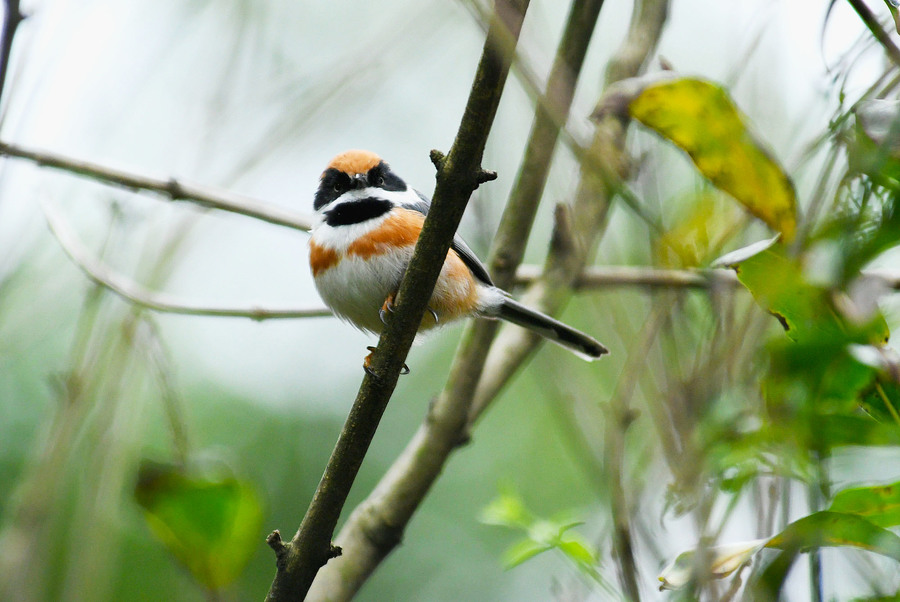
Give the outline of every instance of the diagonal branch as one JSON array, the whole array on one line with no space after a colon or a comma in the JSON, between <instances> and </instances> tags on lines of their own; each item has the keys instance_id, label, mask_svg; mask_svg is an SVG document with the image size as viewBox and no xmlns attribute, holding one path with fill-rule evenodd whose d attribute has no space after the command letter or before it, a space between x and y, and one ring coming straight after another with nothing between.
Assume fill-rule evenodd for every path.
<instances>
[{"instance_id":1,"label":"diagonal branch","mask_svg":"<svg viewBox=\"0 0 900 602\"><path fill-rule=\"evenodd\" d=\"M41 151L0 141L0 155L28 160L39 165L77 174L103 183L131 190L145 190L165 196L174 201L187 201L203 207L226 211L261 220L273 224L306 231L312 226L310 217L231 192L183 182L173 178L163 179L114 168L52 152Z\"/></svg>"},{"instance_id":2,"label":"diagonal branch","mask_svg":"<svg viewBox=\"0 0 900 602\"><path fill-rule=\"evenodd\" d=\"M433 151L432 158L437 168L437 182L433 203L398 293L396 311L384 330L356 399L311 503L294 538L285 545L276 531L268 539L277 556L277 572L267 598L271 602L304 599L321 566L341 552L330 542L342 508L396 383L469 198L478 185L496 176L483 171L480 166L488 133L493 122L507 76L514 48L501 44L503 32L512 32L513 43L517 40L529 0L496 0L495 11L456 139L447 157Z\"/></svg>"},{"instance_id":3,"label":"diagonal branch","mask_svg":"<svg viewBox=\"0 0 900 602\"><path fill-rule=\"evenodd\" d=\"M63 219L49 203L43 203L43 210L50 229L65 253L90 280L118 295L127 301L139 307L159 312L187 315L197 315L217 317L240 317L258 320L300 318L331 316L331 312L324 308L300 309L266 309L258 307L244 308L226 308L187 304L168 295L152 291L116 273L101 261L92 257L65 223Z\"/></svg>"},{"instance_id":4,"label":"diagonal branch","mask_svg":"<svg viewBox=\"0 0 900 602\"><path fill-rule=\"evenodd\" d=\"M8 75L11 53L13 42L17 28L25 18L21 12L19 0L4 0L5 8L3 28L0 34L0 102L5 98L3 94L5 87L5 83Z\"/></svg>"},{"instance_id":5,"label":"diagonal branch","mask_svg":"<svg viewBox=\"0 0 900 602\"><path fill-rule=\"evenodd\" d=\"M876 39L882 46L891 61L896 66L900 66L900 49L886 32L882 28L876 16L863 0L848 0L853 9L855 10L860 18Z\"/></svg>"}]
</instances>

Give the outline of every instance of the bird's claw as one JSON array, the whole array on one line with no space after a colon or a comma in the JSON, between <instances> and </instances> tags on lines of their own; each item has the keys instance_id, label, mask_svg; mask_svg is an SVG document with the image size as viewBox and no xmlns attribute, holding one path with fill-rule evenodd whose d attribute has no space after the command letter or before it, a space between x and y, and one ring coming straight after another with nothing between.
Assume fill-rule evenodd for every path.
<instances>
[{"instance_id":1,"label":"bird's claw","mask_svg":"<svg viewBox=\"0 0 900 602\"><path fill-rule=\"evenodd\" d=\"M363 365L364 371L371 376L376 377L378 376L374 371L371 366L371 357L378 347L372 346L367 346L367 349L370 353L365 357ZM404 363L402 368L399 375L405 375L410 373L409 367Z\"/></svg>"},{"instance_id":2,"label":"bird's claw","mask_svg":"<svg viewBox=\"0 0 900 602\"><path fill-rule=\"evenodd\" d=\"M386 326L387 322L386 317L388 313L393 313L394 307L393 303L394 299L394 295L392 294L388 296L379 312L379 317L382 323Z\"/></svg>"},{"instance_id":3,"label":"bird's claw","mask_svg":"<svg viewBox=\"0 0 900 602\"><path fill-rule=\"evenodd\" d=\"M373 346L367 346L367 350L370 352L364 359L363 367L365 372L371 376L376 376L375 372L371 369L371 359L372 355L377 348Z\"/></svg>"}]
</instances>

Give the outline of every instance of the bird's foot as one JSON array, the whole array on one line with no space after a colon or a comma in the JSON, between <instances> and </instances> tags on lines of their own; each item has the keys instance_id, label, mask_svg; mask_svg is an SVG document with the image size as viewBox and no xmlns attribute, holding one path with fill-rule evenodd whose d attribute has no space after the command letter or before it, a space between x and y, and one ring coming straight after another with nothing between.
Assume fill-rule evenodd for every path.
<instances>
[{"instance_id":1,"label":"bird's foot","mask_svg":"<svg viewBox=\"0 0 900 602\"><path fill-rule=\"evenodd\" d=\"M373 346L367 346L367 349L370 353L365 357L363 365L365 372L371 376L376 377L377 375L373 370L371 366L371 358L377 347ZM410 370L408 366L404 362L404 364L401 370L400 375L404 375L409 374Z\"/></svg>"},{"instance_id":2,"label":"bird's foot","mask_svg":"<svg viewBox=\"0 0 900 602\"><path fill-rule=\"evenodd\" d=\"M386 299L382 307L379 311L379 317L382 323L385 325L387 324L387 316L389 313L393 313L395 296L392 292Z\"/></svg>"}]
</instances>

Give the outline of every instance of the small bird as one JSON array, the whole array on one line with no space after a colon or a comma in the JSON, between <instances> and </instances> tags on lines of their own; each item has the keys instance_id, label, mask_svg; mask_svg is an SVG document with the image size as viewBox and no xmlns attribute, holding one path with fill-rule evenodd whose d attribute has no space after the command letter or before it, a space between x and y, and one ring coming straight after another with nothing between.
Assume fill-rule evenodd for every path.
<instances>
[{"instance_id":1,"label":"small bird","mask_svg":"<svg viewBox=\"0 0 900 602\"><path fill-rule=\"evenodd\" d=\"M349 150L335 157L322 174L314 200L316 216L309 244L310 265L316 288L325 302L336 315L364 331L380 333L391 311L404 273L410 261L430 205L429 199L409 186L375 153L361 150ZM546 315L516 302L504 291L494 285L486 268L464 241L457 234L452 242L418 332L468 316L506 320L530 330L572 351L584 359L595 360L608 352L607 348L593 338Z\"/></svg>"}]
</instances>

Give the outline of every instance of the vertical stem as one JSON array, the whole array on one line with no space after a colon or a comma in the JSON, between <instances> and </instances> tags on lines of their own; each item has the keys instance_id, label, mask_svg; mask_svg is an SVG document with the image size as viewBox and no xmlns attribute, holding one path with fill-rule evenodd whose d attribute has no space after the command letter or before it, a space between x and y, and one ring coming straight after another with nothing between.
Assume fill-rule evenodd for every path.
<instances>
[{"instance_id":1,"label":"vertical stem","mask_svg":"<svg viewBox=\"0 0 900 602\"><path fill-rule=\"evenodd\" d=\"M9 63L13 41L17 28L24 18L20 11L20 0L5 0L5 11L3 27L0 42L0 103L2 103L6 80L9 69Z\"/></svg>"},{"instance_id":2,"label":"vertical stem","mask_svg":"<svg viewBox=\"0 0 900 602\"><path fill-rule=\"evenodd\" d=\"M815 470L815 480L807 486L807 492L810 513L818 512L824 506L823 501L830 496L825 463L829 452L818 449L813 452L813 458ZM823 602L823 578L821 553L819 548L813 548L809 554L810 588L812 602Z\"/></svg>"},{"instance_id":3,"label":"vertical stem","mask_svg":"<svg viewBox=\"0 0 900 602\"><path fill-rule=\"evenodd\" d=\"M615 392L607 407L606 429L604 433L605 467L611 499L611 511L614 530L613 547L620 583L628 599L632 602L638 602L640 598L638 571L634 556L634 547L631 529L631 509L627 497L624 477L625 435L634 417L631 401L637 381L645 366L647 356L667 316L668 304L661 303L656 305L644 326L639 343L630 353Z\"/></svg>"},{"instance_id":4,"label":"vertical stem","mask_svg":"<svg viewBox=\"0 0 900 602\"><path fill-rule=\"evenodd\" d=\"M852 7L876 39L882 46L890 59L896 66L900 66L900 47L897 46L890 37L881 27L876 16L866 4L863 0L848 0Z\"/></svg>"}]
</instances>

